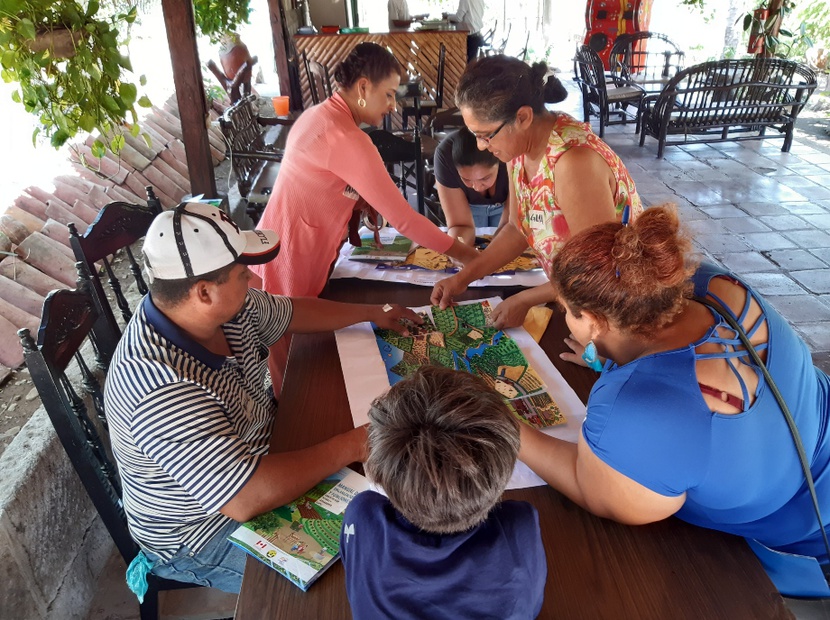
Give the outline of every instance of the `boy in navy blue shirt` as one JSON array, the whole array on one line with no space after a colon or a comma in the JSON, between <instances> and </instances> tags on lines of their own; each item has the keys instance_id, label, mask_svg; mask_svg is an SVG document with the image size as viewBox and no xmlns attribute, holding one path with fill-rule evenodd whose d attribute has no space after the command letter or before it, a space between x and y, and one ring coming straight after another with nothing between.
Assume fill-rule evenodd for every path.
<instances>
[{"instance_id":1,"label":"boy in navy blue shirt","mask_svg":"<svg viewBox=\"0 0 830 620\"><path fill-rule=\"evenodd\" d=\"M502 398L481 379L468 373L430 366L398 383L373 403L370 413L368 475L383 487L389 498L369 490L355 497L346 510L341 538L341 551L346 573L346 589L355 620L385 618L437 618L515 619L536 618L542 606L546 576L546 562L536 509L526 502L499 501L513 471L519 448L519 428Z\"/></svg>"}]
</instances>

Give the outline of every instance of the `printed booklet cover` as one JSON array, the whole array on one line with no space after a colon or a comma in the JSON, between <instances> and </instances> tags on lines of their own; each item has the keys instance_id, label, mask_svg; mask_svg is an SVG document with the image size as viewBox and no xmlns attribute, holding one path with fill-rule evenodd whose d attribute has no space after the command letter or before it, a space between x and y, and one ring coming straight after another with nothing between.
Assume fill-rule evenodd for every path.
<instances>
[{"instance_id":1,"label":"printed booklet cover","mask_svg":"<svg viewBox=\"0 0 830 620\"><path fill-rule=\"evenodd\" d=\"M350 500L358 493L369 488L370 484L365 477L348 468L343 468L318 484L297 499L243 524L229 537L230 541L289 579L304 591L340 556L339 537L343 519L343 513Z\"/></svg>"},{"instance_id":2,"label":"printed booklet cover","mask_svg":"<svg viewBox=\"0 0 830 620\"><path fill-rule=\"evenodd\" d=\"M406 259L412 247L412 241L404 236L398 235L393 240L384 242L381 248L376 247L373 236L361 237L362 246L353 248L350 258L351 260L374 261L398 261Z\"/></svg>"}]
</instances>

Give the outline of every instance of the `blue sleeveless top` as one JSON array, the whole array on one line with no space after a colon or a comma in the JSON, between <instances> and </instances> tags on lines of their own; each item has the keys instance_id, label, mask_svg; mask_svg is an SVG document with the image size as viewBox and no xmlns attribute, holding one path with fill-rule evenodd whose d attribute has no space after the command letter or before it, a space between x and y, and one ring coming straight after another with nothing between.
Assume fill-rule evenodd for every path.
<instances>
[{"instance_id":1,"label":"blue sleeveless top","mask_svg":"<svg viewBox=\"0 0 830 620\"><path fill-rule=\"evenodd\" d=\"M718 315L714 324L701 339L683 348L645 356L620 367L609 361L590 394L583 434L592 451L610 467L661 495L674 496L687 492L687 500L676 516L693 524L751 538L777 550L816 557L822 562L829 561L792 437L776 399L761 376L753 404L738 414L711 413L698 386L695 368L697 346L705 342L732 343L718 335L718 327L734 332ZM768 304L741 282L761 307L762 315L753 329L767 321L768 333L766 363L798 426L811 469L825 526L830 526L830 439L827 426L830 415L830 378L813 366L809 350L787 322ZM693 277L696 296L706 296L711 278L722 274L741 281L719 267L703 263ZM726 354L731 364L752 363L747 354ZM749 402L744 387L744 402Z\"/></svg>"}]
</instances>

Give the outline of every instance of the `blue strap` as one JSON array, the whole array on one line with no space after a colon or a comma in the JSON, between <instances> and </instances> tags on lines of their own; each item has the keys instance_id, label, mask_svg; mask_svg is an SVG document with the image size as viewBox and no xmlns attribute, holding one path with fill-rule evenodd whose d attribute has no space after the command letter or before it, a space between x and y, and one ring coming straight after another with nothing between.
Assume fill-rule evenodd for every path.
<instances>
[{"instance_id":1,"label":"blue strap","mask_svg":"<svg viewBox=\"0 0 830 620\"><path fill-rule=\"evenodd\" d=\"M128 567L126 573L126 581L129 588L137 597L140 604L143 603L144 597L148 589L148 584L147 575L151 572L153 565L142 551L139 551Z\"/></svg>"}]
</instances>

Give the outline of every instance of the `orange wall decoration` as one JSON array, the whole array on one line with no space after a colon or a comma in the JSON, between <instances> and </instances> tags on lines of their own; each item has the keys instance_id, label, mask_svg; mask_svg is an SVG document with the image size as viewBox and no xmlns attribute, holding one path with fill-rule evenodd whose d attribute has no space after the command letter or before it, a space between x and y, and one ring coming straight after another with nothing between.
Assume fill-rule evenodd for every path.
<instances>
[{"instance_id":1,"label":"orange wall decoration","mask_svg":"<svg viewBox=\"0 0 830 620\"><path fill-rule=\"evenodd\" d=\"M647 31L649 27L653 0L587 0L586 7L586 32L584 43L597 51L607 70L610 51L618 35L623 34Z\"/></svg>"}]
</instances>

